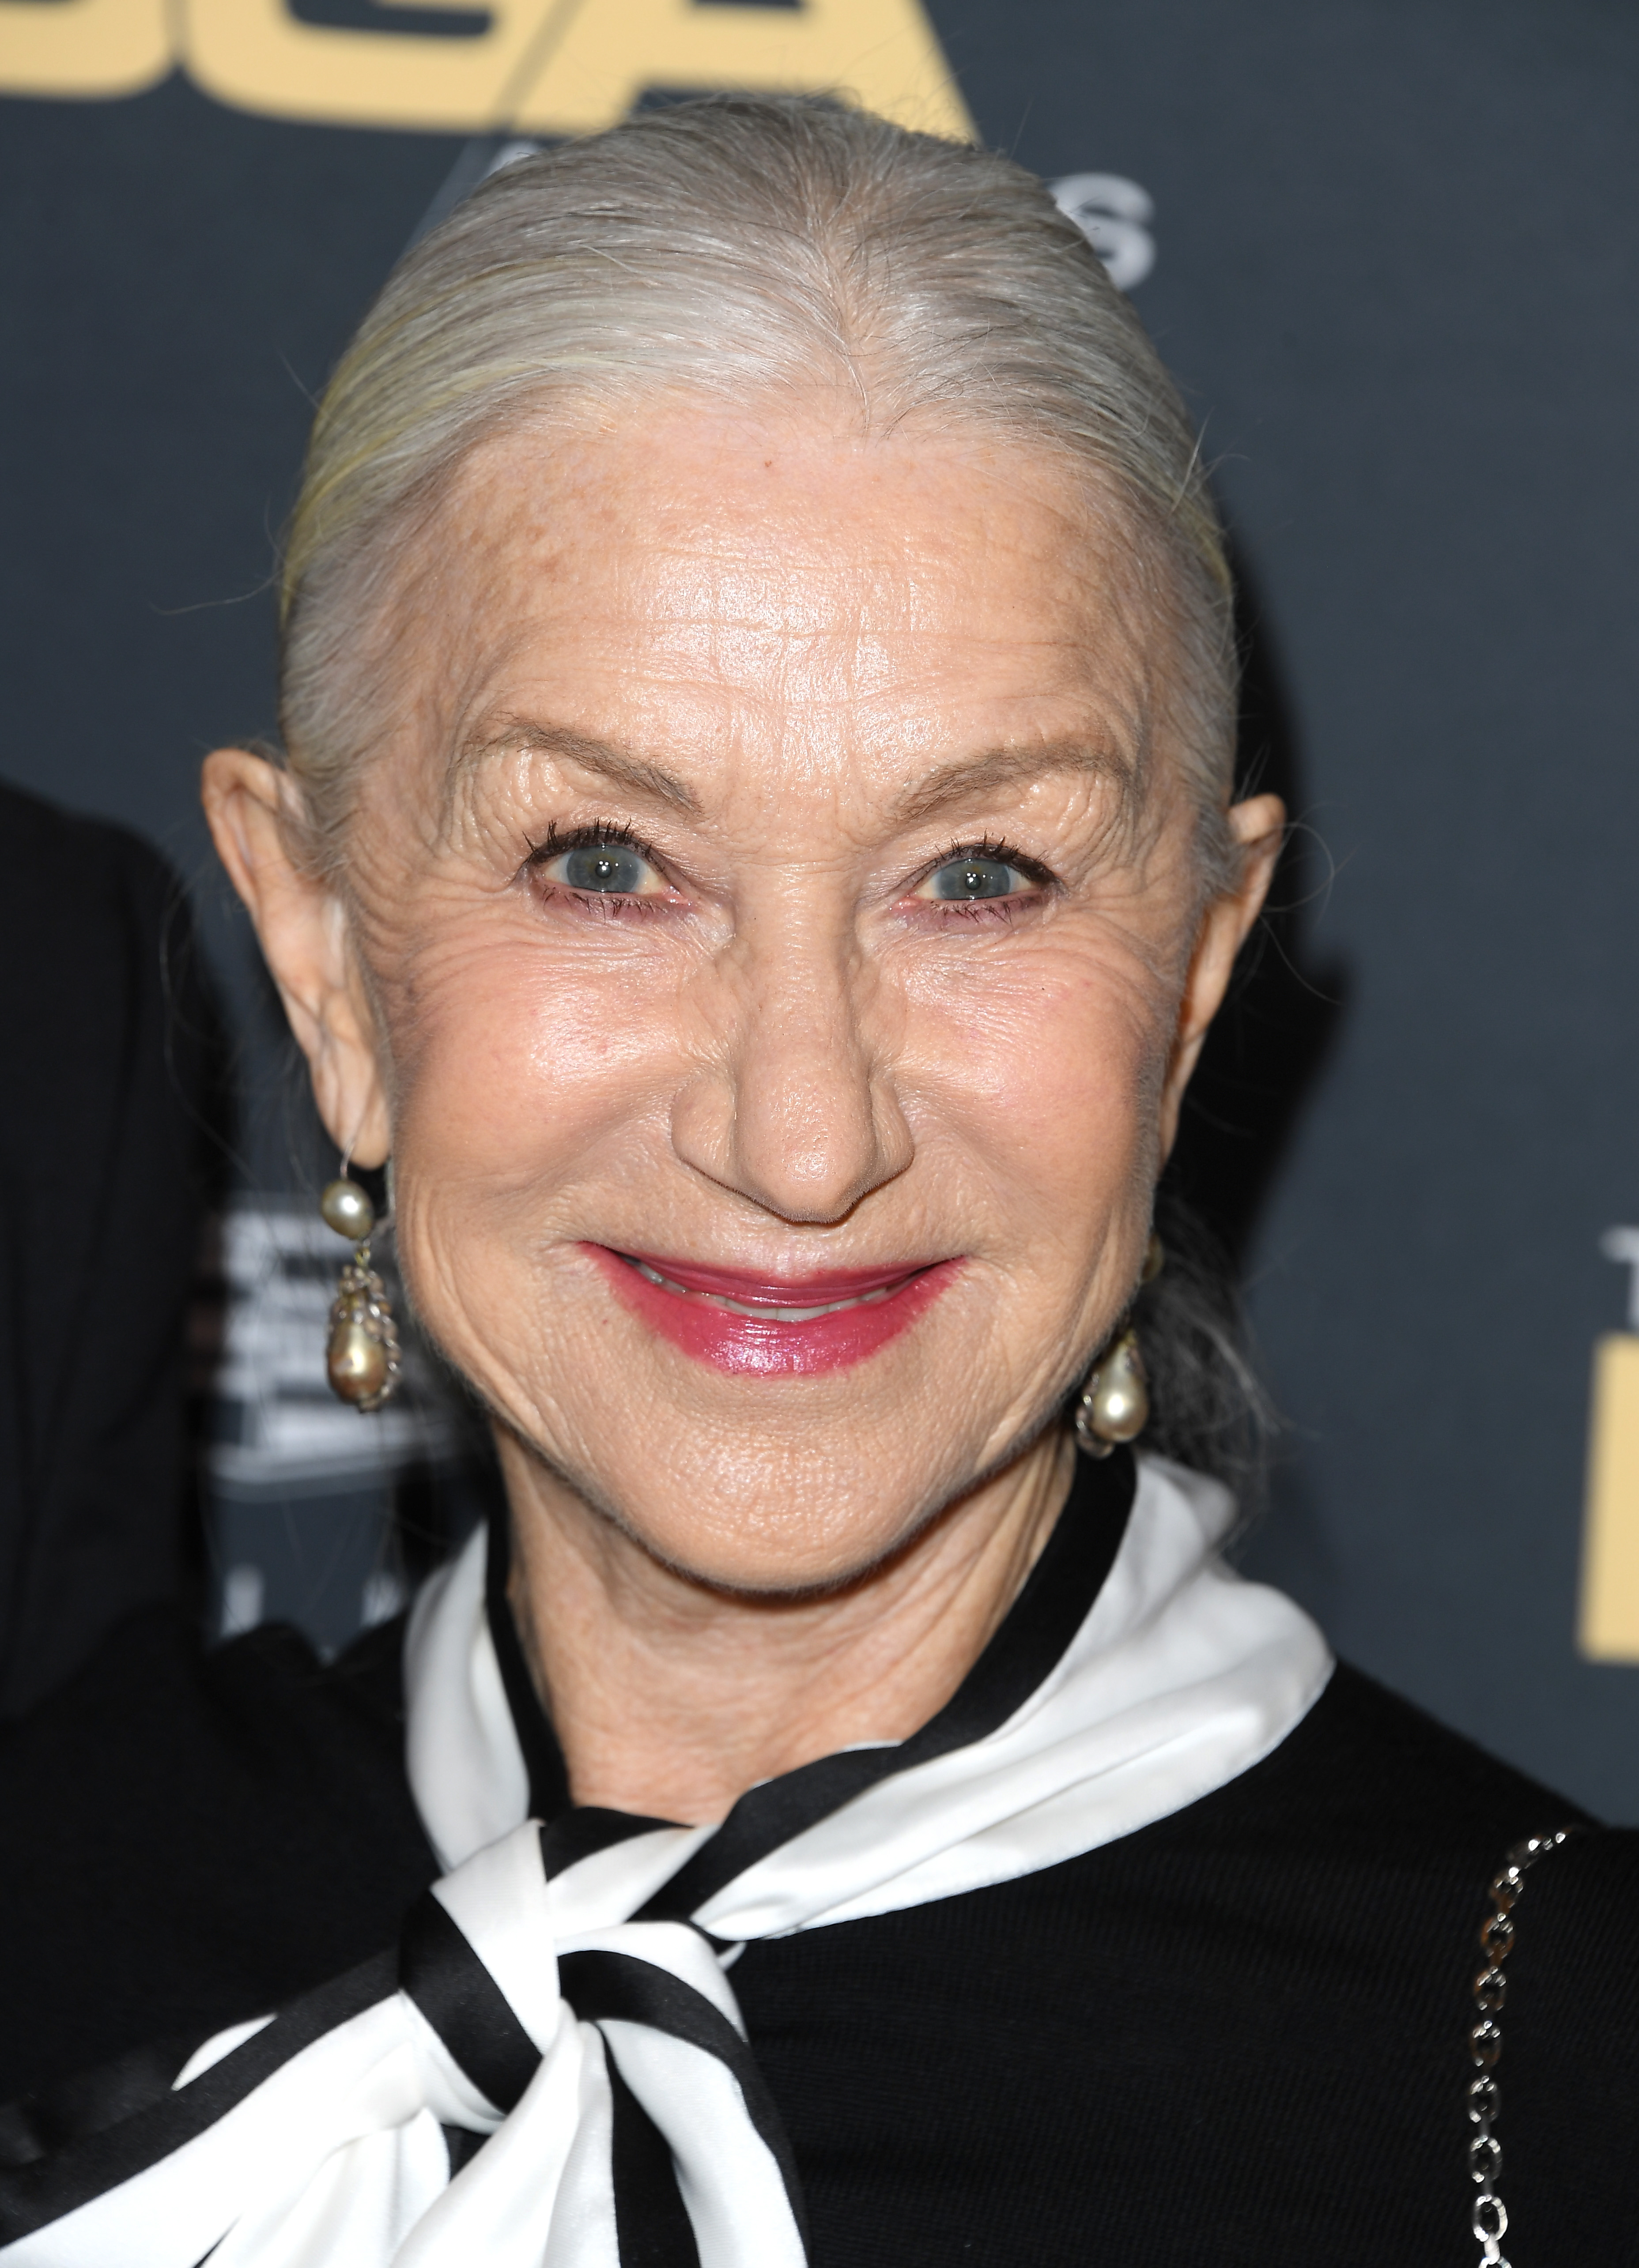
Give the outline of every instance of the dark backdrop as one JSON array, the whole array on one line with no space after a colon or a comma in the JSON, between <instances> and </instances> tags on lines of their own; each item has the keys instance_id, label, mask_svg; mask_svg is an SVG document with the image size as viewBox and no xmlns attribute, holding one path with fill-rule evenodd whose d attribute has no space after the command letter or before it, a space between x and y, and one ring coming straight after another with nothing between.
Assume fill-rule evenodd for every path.
<instances>
[{"instance_id":1,"label":"dark backdrop","mask_svg":"<svg viewBox=\"0 0 1639 2268\"><path fill-rule=\"evenodd\" d=\"M1634 525L1639 394L1639 12L1587 0L932 0L930 14L982 132L1049 177L1105 171L1148 193L1157 259L1133 297L1199 414L1252 596L1259 706L1255 740L1295 799L1308 850L1288 867L1281 950L1219 1055L1195 1174L1245 1252L1253 1317L1288 1434L1272 1502L1249 1556L1316 1609L1341 1648L1467 1731L1615 1816L1639 1818L1639 1673L1579 1660L1573 1645L1591 1343L1622 1318L1625 1281L1597 1252L1601 1230L1639 1212L1634 826L1639 809ZM244 1045L254 1102L240 1122L244 1186L279 1190L307 1172L299 1122L277 1108L266 1003L208 857L193 798L201 753L271 722L270 542L290 499L312 395L360 309L463 156L459 137L285 123L231 111L175 77L129 99L0 101L0 447L6 495L0 585L0 770L69 806L119 818L154 840L196 883L207 944Z\"/></svg>"}]
</instances>

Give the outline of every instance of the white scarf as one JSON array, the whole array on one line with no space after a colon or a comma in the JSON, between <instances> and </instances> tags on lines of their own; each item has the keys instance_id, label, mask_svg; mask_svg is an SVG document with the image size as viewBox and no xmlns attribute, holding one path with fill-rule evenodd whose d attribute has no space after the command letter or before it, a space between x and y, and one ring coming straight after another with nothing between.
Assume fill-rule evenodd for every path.
<instances>
[{"instance_id":1,"label":"white scarf","mask_svg":"<svg viewBox=\"0 0 1639 2268\"><path fill-rule=\"evenodd\" d=\"M1051 1867L1136 1830L1228 1783L1281 1742L1325 1687L1333 1661L1315 1625L1281 1594L1238 1579L1217 1555L1233 1506L1222 1487L1146 1456L1119 1549L1100 1585L1094 1503L1126 1483L1125 1457L1082 1475L1030 1584L950 1705L907 1743L847 1750L753 1790L718 1828L683 1828L582 1810L543 1829L528 1819L528 1778L490 1631L482 1532L417 1600L407 1647L410 1783L446 1874L410 1911L400 1950L199 2049L162 2099L0 2180L0 2259L10 2268L618 2268L636 2257L686 2268L806 2268L802 2207L788 2147L746 2039L727 1971L743 1944L980 1889Z\"/></svg>"}]
</instances>

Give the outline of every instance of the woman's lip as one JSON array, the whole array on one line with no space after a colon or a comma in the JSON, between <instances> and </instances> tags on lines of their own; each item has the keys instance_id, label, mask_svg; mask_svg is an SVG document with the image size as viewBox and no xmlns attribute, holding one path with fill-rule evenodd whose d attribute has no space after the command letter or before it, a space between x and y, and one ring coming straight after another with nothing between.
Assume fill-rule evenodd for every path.
<instances>
[{"instance_id":1,"label":"woman's lip","mask_svg":"<svg viewBox=\"0 0 1639 2268\"><path fill-rule=\"evenodd\" d=\"M794 1321L840 1303L886 1293L909 1282L932 1264L923 1260L903 1262L874 1269L823 1271L798 1278L778 1278L648 1254L621 1250L616 1255L669 1288L723 1300L750 1310L788 1314Z\"/></svg>"},{"instance_id":2,"label":"woman's lip","mask_svg":"<svg viewBox=\"0 0 1639 2268\"><path fill-rule=\"evenodd\" d=\"M962 1265L960 1260L904 1263L890 1268L773 1281L734 1271L634 1255L594 1244L584 1248L601 1264L621 1303L676 1348L712 1368L745 1376L812 1375L853 1365L869 1357L912 1326L944 1289Z\"/></svg>"}]
</instances>

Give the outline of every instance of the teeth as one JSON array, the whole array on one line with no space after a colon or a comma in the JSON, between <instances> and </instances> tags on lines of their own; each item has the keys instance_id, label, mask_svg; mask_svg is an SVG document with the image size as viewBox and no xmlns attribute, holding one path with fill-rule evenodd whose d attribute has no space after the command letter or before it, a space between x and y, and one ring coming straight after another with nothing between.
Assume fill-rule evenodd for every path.
<instances>
[{"instance_id":1,"label":"teeth","mask_svg":"<svg viewBox=\"0 0 1639 2268\"><path fill-rule=\"evenodd\" d=\"M719 1294L694 1292L670 1280L646 1263L633 1261L637 1271L653 1285L680 1297L694 1298L727 1312L757 1319L775 1320L786 1322L802 1322L885 1300L897 1286L886 1286L859 1296L809 1307L750 1306Z\"/></svg>"}]
</instances>

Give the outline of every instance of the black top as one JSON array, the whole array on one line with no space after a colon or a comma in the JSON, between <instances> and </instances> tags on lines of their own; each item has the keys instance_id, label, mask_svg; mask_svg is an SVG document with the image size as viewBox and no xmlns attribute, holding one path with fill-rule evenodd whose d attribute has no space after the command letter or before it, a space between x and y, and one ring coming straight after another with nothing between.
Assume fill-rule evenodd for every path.
<instances>
[{"instance_id":1,"label":"black top","mask_svg":"<svg viewBox=\"0 0 1639 2268\"><path fill-rule=\"evenodd\" d=\"M1222 1790L1120 1842L1010 1884L749 1947L732 1970L735 1990L803 2175L818 2268L1070 2268L1246 2263L1246 2268L1453 2268L1475 2261L1464 2156L1469 1982L1488 1881L1510 1843L1576 1817L1576 1811L1347 1668L1274 1754ZM76 1684L0 1748L0 1941L8 1950L0 2039L0 2095L41 2084L163 2034L188 2045L381 1949L435 1868L402 1771L401 1626L373 1633L329 1669L288 1630L263 1630L202 1658L180 1622L155 1614L130 1623ZM1639 1836L1584 1835L1534 1869L1517 1908L1499 2120L1516 2268L1578 2268L1630 2250L1625 2156L1639 2106L1639 1970L1626 1922L1639 1887Z\"/></svg>"}]
</instances>

